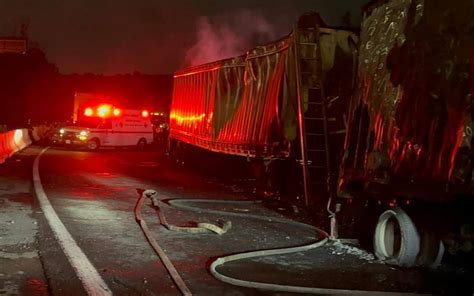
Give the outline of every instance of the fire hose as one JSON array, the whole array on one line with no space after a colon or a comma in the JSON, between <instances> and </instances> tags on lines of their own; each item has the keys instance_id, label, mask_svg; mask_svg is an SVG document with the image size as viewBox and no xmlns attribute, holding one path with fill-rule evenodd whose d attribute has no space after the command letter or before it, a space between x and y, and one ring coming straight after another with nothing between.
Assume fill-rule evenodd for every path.
<instances>
[{"instance_id":1,"label":"fire hose","mask_svg":"<svg viewBox=\"0 0 474 296\"><path fill-rule=\"evenodd\" d=\"M397 295L421 295L416 293L409 293L339 289L309 287L284 285L258 282L236 279L217 272L217 268L229 262L240 260L266 256L287 254L311 250L323 246L328 240L328 234L322 230L310 225L282 218L261 216L257 215L231 212L217 210L198 208L184 204L188 202L237 204L248 203L258 203L259 201L212 200L194 199L175 199L169 201L169 207L182 210L200 213L205 213L255 219L270 222L281 223L309 228L317 232L322 239L305 245L282 248L260 250L236 254L215 259L210 266L210 272L214 277L223 282L234 285L249 288L284 292L339 295L382 295L386 296ZM158 205L168 206L167 204L156 198L157 192L153 190L137 190L140 196L135 207L135 214L137 222L139 223L148 240L160 258L180 291L184 295L193 295L171 262L162 249L153 238L142 217L140 211L145 197L151 199L152 205L158 213L161 225L170 230L187 232L192 233L200 233L212 231L218 234L222 234L228 231L231 226L230 222L226 222L222 227L207 223L198 223L196 227L181 227L168 224L166 219Z\"/></svg>"},{"instance_id":2,"label":"fire hose","mask_svg":"<svg viewBox=\"0 0 474 296\"><path fill-rule=\"evenodd\" d=\"M197 227L188 227L178 226L172 225L168 223L166 218L163 213L159 207L157 197L156 199L157 192L152 190L147 190L146 196L151 199L152 205L157 213L159 217L160 223L162 225L167 229L172 231L176 231L192 233L194 234L212 232L221 235L227 232L231 227L231 221L226 221L222 227L209 223L200 222L202 223L197 223Z\"/></svg>"},{"instance_id":3,"label":"fire hose","mask_svg":"<svg viewBox=\"0 0 474 296\"><path fill-rule=\"evenodd\" d=\"M153 237L146 223L141 214L141 208L143 204L145 194L149 194L148 190L144 191L139 191L140 196L136 204L135 209L135 216L136 220L140 225L143 232L149 242L157 254L160 258L171 277L174 282L182 294L187 296L192 294L188 287L186 285L184 281L179 274L169 258Z\"/></svg>"}]
</instances>

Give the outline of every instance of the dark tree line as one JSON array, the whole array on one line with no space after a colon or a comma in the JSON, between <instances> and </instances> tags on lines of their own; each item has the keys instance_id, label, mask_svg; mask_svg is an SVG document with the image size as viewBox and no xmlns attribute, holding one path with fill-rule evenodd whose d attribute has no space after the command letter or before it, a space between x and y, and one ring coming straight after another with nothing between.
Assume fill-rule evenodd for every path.
<instances>
[{"instance_id":1,"label":"dark tree line","mask_svg":"<svg viewBox=\"0 0 474 296\"><path fill-rule=\"evenodd\" d=\"M172 84L172 75L149 75L136 72L129 74L106 76L98 74L77 74L65 75L60 73L57 66L48 61L43 51L37 48L29 48L25 54L0 54L0 124L6 124L11 127L24 126L30 121L34 124L46 122L65 121L69 119L73 110L73 100L75 92L92 92L115 98L125 107L134 108L145 108L152 110L167 111L171 100Z\"/></svg>"}]
</instances>

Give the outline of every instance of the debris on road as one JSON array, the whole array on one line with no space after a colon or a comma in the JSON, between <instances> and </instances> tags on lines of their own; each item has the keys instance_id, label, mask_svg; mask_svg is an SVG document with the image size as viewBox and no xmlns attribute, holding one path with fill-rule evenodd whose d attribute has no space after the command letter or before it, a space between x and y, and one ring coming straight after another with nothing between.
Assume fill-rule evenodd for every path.
<instances>
[{"instance_id":1,"label":"debris on road","mask_svg":"<svg viewBox=\"0 0 474 296\"><path fill-rule=\"evenodd\" d=\"M347 254L355 256L359 258L360 259L373 263L377 262L373 254L369 253L366 251L351 245L344 244L340 241L338 240L334 240L336 241L332 241L329 245L331 249L331 253L334 255L343 255Z\"/></svg>"}]
</instances>

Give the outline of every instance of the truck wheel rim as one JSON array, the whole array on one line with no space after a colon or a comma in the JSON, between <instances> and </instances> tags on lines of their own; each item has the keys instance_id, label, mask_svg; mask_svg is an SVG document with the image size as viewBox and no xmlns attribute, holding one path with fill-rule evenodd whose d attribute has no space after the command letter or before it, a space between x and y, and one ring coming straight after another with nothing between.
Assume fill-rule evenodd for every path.
<instances>
[{"instance_id":1,"label":"truck wheel rim","mask_svg":"<svg viewBox=\"0 0 474 296\"><path fill-rule=\"evenodd\" d=\"M395 208L386 211L380 215L375 231L374 238L374 247L375 255L380 259L390 264L401 266L414 266L420 249L420 238L415 225L408 215L401 208Z\"/></svg>"},{"instance_id":2,"label":"truck wheel rim","mask_svg":"<svg viewBox=\"0 0 474 296\"><path fill-rule=\"evenodd\" d=\"M383 254L386 258L392 258L398 256L401 246L401 241L400 226L397 221L394 217L389 217L384 223L381 229L380 234L381 250Z\"/></svg>"}]
</instances>

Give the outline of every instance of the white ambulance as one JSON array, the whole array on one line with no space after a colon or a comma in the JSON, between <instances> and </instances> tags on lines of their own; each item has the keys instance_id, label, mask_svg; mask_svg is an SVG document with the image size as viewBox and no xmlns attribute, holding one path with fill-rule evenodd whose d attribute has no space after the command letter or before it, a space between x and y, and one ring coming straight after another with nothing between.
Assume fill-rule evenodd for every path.
<instances>
[{"instance_id":1,"label":"white ambulance","mask_svg":"<svg viewBox=\"0 0 474 296\"><path fill-rule=\"evenodd\" d=\"M91 150L96 150L102 147L131 147L135 146L139 149L144 149L146 145L153 141L153 127L150 121L148 110L122 110L110 105L102 104L96 108L90 107L85 108L83 113L73 125L60 128L53 141L60 144L75 146L84 146Z\"/></svg>"}]
</instances>

